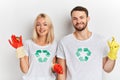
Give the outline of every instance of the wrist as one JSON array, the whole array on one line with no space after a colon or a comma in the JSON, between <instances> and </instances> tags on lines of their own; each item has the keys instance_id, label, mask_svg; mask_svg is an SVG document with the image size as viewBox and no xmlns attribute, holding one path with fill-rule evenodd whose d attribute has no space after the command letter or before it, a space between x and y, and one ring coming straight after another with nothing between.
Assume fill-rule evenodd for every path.
<instances>
[{"instance_id":1,"label":"wrist","mask_svg":"<svg viewBox=\"0 0 120 80\"><path fill-rule=\"evenodd\" d=\"M17 48L23 47L23 46L22 42L21 44L19 44L18 43Z\"/></svg>"},{"instance_id":2,"label":"wrist","mask_svg":"<svg viewBox=\"0 0 120 80\"><path fill-rule=\"evenodd\" d=\"M108 58L112 60L116 60L117 58L117 54L112 54L114 53L109 52L107 56L108 56Z\"/></svg>"},{"instance_id":3,"label":"wrist","mask_svg":"<svg viewBox=\"0 0 120 80\"><path fill-rule=\"evenodd\" d=\"M16 50L16 56L17 58L21 58L25 56L26 54L25 55L25 51L22 45L20 48L19 46Z\"/></svg>"}]
</instances>

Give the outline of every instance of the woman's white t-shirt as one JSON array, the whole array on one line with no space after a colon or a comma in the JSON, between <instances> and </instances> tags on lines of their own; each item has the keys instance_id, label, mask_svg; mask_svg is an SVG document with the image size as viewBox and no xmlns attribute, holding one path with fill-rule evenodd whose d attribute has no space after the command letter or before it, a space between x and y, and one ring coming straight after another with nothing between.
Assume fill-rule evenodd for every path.
<instances>
[{"instance_id":1,"label":"woman's white t-shirt","mask_svg":"<svg viewBox=\"0 0 120 80\"><path fill-rule=\"evenodd\" d=\"M55 75L52 71L51 67L52 67L53 58L54 58L56 54L56 50L57 44L55 42L46 46L42 46L38 45L31 40L27 40L24 44L25 51L29 58L29 62L30 66L28 71L27 74L24 74L23 79L24 80L54 80L56 79Z\"/></svg>"}]
</instances>

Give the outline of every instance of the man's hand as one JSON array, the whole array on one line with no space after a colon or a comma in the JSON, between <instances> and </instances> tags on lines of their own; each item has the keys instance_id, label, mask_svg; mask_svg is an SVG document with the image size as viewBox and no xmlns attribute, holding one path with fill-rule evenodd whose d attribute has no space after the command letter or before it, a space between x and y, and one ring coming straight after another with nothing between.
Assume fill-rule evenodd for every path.
<instances>
[{"instance_id":1,"label":"man's hand","mask_svg":"<svg viewBox=\"0 0 120 80\"><path fill-rule=\"evenodd\" d=\"M112 60L116 60L117 58L117 54L120 46L119 43L116 42L114 37L112 37L112 41L108 41L108 43L110 50L108 54L108 58Z\"/></svg>"}]
</instances>

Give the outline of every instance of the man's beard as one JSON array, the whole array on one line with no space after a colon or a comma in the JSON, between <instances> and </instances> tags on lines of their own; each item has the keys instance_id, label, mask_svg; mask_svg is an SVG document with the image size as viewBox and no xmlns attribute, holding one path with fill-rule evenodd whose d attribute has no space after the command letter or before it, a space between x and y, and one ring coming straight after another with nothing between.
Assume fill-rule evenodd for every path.
<instances>
[{"instance_id":1,"label":"man's beard","mask_svg":"<svg viewBox=\"0 0 120 80\"><path fill-rule=\"evenodd\" d=\"M74 27L74 28L78 31L84 31L82 30L86 29L87 25L87 21L86 23L79 23L75 24ZM80 25L78 24L82 24L85 25L81 28L82 27L75 27L75 26Z\"/></svg>"}]
</instances>

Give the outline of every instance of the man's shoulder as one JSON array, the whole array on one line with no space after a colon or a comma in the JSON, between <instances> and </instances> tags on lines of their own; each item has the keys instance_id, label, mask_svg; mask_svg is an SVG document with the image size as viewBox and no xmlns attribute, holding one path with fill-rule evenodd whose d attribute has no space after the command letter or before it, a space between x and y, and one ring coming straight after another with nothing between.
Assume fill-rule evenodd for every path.
<instances>
[{"instance_id":1,"label":"man's shoulder","mask_svg":"<svg viewBox=\"0 0 120 80\"><path fill-rule=\"evenodd\" d=\"M107 40L107 38L103 35L96 33L94 33L94 39L97 39L95 40L106 42Z\"/></svg>"},{"instance_id":2,"label":"man's shoulder","mask_svg":"<svg viewBox=\"0 0 120 80\"><path fill-rule=\"evenodd\" d=\"M102 35L97 33L93 33L94 37L100 39L104 39L106 37Z\"/></svg>"}]
</instances>

